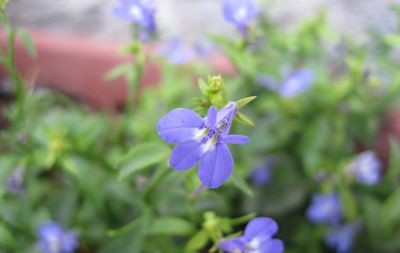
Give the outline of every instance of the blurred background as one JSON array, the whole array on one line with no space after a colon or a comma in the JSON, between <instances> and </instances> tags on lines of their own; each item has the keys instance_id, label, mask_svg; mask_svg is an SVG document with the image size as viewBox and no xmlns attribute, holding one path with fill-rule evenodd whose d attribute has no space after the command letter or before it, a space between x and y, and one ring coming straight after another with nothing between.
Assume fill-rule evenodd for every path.
<instances>
[{"instance_id":1,"label":"blurred background","mask_svg":"<svg viewBox=\"0 0 400 253\"><path fill-rule=\"evenodd\" d=\"M12 0L8 7L9 16L14 24L60 33L66 32L71 33L86 34L108 40L129 40L128 30L129 22L124 22L113 17L110 10L117 1L105 0L71 0L65 1L43 0ZM394 13L389 10L390 5L400 1L396 0L289 0L282 1L273 0L255 0L258 6L269 5L263 9L276 22L285 27L290 28L305 18L313 15L321 8L326 9L329 22L333 27L339 31L359 36L364 39L363 34L367 29L376 28L385 31L392 31L398 25ZM235 32L233 27L223 21L220 8L222 0L154 0L157 10L156 18L163 38L178 37L188 42L195 42L201 40L205 34L218 34L231 35Z\"/></svg>"}]
</instances>

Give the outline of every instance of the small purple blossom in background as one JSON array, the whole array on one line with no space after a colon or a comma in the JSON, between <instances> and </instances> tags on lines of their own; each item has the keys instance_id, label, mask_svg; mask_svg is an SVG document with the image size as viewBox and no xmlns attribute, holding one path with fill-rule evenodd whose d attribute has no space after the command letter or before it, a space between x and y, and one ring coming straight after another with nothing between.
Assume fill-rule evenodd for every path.
<instances>
[{"instance_id":1,"label":"small purple blossom in background","mask_svg":"<svg viewBox=\"0 0 400 253\"><path fill-rule=\"evenodd\" d=\"M256 78L256 82L257 84L265 87L278 93L282 96L288 98L294 97L301 93L305 91L310 87L314 80L314 76L313 72L309 69L305 69L305 68L290 72L286 68L282 70L284 76L284 80L279 84L272 76L264 74L259 74Z\"/></svg>"},{"instance_id":2,"label":"small purple blossom in background","mask_svg":"<svg viewBox=\"0 0 400 253\"><path fill-rule=\"evenodd\" d=\"M353 245L354 239L356 235L359 230L360 224L358 223L353 223L349 224L343 225L336 227L335 227L326 234L325 239L327 246L333 249L337 249L336 250L337 253L347 253L351 252Z\"/></svg>"},{"instance_id":3,"label":"small purple blossom in background","mask_svg":"<svg viewBox=\"0 0 400 253\"><path fill-rule=\"evenodd\" d=\"M17 167L7 179L7 190L11 193L15 194L16 195L22 195L24 191L23 182L23 177L24 171L22 167Z\"/></svg>"},{"instance_id":4,"label":"small purple blossom in background","mask_svg":"<svg viewBox=\"0 0 400 253\"><path fill-rule=\"evenodd\" d=\"M58 223L52 222L47 222L42 224L41 224L37 231L39 239L38 244L38 248L44 253L71 253L75 251L78 246L77 233L73 231L64 231Z\"/></svg>"},{"instance_id":5,"label":"small purple blossom in background","mask_svg":"<svg viewBox=\"0 0 400 253\"><path fill-rule=\"evenodd\" d=\"M281 96L290 98L295 96L303 92L308 89L313 82L314 80L314 75L312 71L308 69L300 69L296 71L295 71L288 75L285 79L279 86L277 89L277 91Z\"/></svg>"},{"instance_id":6,"label":"small purple blossom in background","mask_svg":"<svg viewBox=\"0 0 400 253\"><path fill-rule=\"evenodd\" d=\"M265 217L259 217L261 218L256 218L250 221L245 228L244 235L240 237L229 239L224 239L219 242L219 248L225 252L230 253L282 253L284 249L284 245L282 241L278 239L272 239L272 237L278 230L278 225L273 219Z\"/></svg>"},{"instance_id":7,"label":"small purple blossom in background","mask_svg":"<svg viewBox=\"0 0 400 253\"><path fill-rule=\"evenodd\" d=\"M156 29L156 25L154 17L155 12L155 8L154 8L151 0L119 0L119 4L113 8L113 14L117 17L124 20L130 21L136 24L142 28L140 32L140 40L146 41L155 33Z\"/></svg>"},{"instance_id":8,"label":"small purple blossom in background","mask_svg":"<svg viewBox=\"0 0 400 253\"><path fill-rule=\"evenodd\" d=\"M195 56L195 52L191 48L187 46L180 40L176 38L169 40L166 44L166 46L161 49L160 55L164 57L168 60L169 63L176 65L181 65L186 64L193 60Z\"/></svg>"},{"instance_id":9,"label":"small purple blossom in background","mask_svg":"<svg viewBox=\"0 0 400 253\"><path fill-rule=\"evenodd\" d=\"M250 177L252 182L255 183L253 184L260 187L264 186L270 181L271 177L271 168L269 164L263 164L265 165L258 166L252 170Z\"/></svg>"},{"instance_id":10,"label":"small purple blossom in background","mask_svg":"<svg viewBox=\"0 0 400 253\"><path fill-rule=\"evenodd\" d=\"M209 188L216 188L223 184L231 175L234 165L234 161L226 143L237 144L245 144L249 140L247 136L239 135L229 135L229 131L237 109L235 103L231 102L219 111L213 106L209 108L207 118L202 118L192 110L179 108L173 110L159 120L157 127L158 135L165 141L169 143L177 144L173 150L169 162L170 166L176 170L183 171L193 167L199 162L198 175L203 185Z\"/></svg>"},{"instance_id":11,"label":"small purple blossom in background","mask_svg":"<svg viewBox=\"0 0 400 253\"><path fill-rule=\"evenodd\" d=\"M274 90L275 90L277 86L277 82L276 81L272 76L265 74L260 74L256 76L256 80L255 80L257 85L263 86L269 89Z\"/></svg>"},{"instance_id":12,"label":"small purple blossom in background","mask_svg":"<svg viewBox=\"0 0 400 253\"><path fill-rule=\"evenodd\" d=\"M236 26L239 31L245 36L247 36L248 30L250 24L258 13L259 9L255 6L252 0L225 0L222 9L224 17L226 20Z\"/></svg>"},{"instance_id":13,"label":"small purple blossom in background","mask_svg":"<svg viewBox=\"0 0 400 253\"><path fill-rule=\"evenodd\" d=\"M216 50L216 47L211 41L204 39L194 45L194 51L198 58L203 59L210 57Z\"/></svg>"},{"instance_id":14,"label":"small purple blossom in background","mask_svg":"<svg viewBox=\"0 0 400 253\"><path fill-rule=\"evenodd\" d=\"M377 184L380 180L380 176L382 168L381 162L379 160L376 154L372 151L364 151L357 156L353 161L348 168L348 172L350 176L354 177L357 182L369 185Z\"/></svg>"},{"instance_id":15,"label":"small purple blossom in background","mask_svg":"<svg viewBox=\"0 0 400 253\"><path fill-rule=\"evenodd\" d=\"M308 209L306 214L309 221L313 223L320 224L322 223L335 225L339 223L342 217L342 212L341 203L338 194L334 192L326 194L314 194L312 198L312 202Z\"/></svg>"}]
</instances>

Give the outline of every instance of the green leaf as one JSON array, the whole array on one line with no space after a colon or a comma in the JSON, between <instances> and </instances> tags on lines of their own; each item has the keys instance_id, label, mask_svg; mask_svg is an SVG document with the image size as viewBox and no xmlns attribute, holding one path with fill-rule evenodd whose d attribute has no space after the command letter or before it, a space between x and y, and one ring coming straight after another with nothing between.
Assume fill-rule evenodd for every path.
<instances>
[{"instance_id":1,"label":"green leaf","mask_svg":"<svg viewBox=\"0 0 400 253\"><path fill-rule=\"evenodd\" d=\"M398 189L392 193L389 197L383 204L381 211L381 215L382 221L385 227L391 227L395 225L400 223L400 189Z\"/></svg>"},{"instance_id":2,"label":"green leaf","mask_svg":"<svg viewBox=\"0 0 400 253\"><path fill-rule=\"evenodd\" d=\"M6 6L9 2L11 0L0 0L0 10L4 11L4 10Z\"/></svg>"},{"instance_id":3,"label":"green leaf","mask_svg":"<svg viewBox=\"0 0 400 253\"><path fill-rule=\"evenodd\" d=\"M400 45L400 35L396 34L389 34L384 37L384 40L385 44L386 44L391 47L396 48L394 47L399 47Z\"/></svg>"},{"instance_id":4,"label":"green leaf","mask_svg":"<svg viewBox=\"0 0 400 253\"><path fill-rule=\"evenodd\" d=\"M204 230L201 230L192 237L188 242L185 247L185 251L183 252L187 252L190 253L195 252L205 247L209 239L208 233Z\"/></svg>"},{"instance_id":5,"label":"green leaf","mask_svg":"<svg viewBox=\"0 0 400 253\"><path fill-rule=\"evenodd\" d=\"M133 72L133 68L131 64L132 63L124 63L115 67L106 73L105 78L106 81L108 82L113 80L119 77L126 75L128 75L129 72Z\"/></svg>"},{"instance_id":6,"label":"green leaf","mask_svg":"<svg viewBox=\"0 0 400 253\"><path fill-rule=\"evenodd\" d=\"M119 174L119 179L121 180L125 178L132 173L142 170L165 159L170 153L170 149L165 145L161 143L155 142L147 143L140 144L134 147L121 159L119 163L122 168Z\"/></svg>"},{"instance_id":7,"label":"green leaf","mask_svg":"<svg viewBox=\"0 0 400 253\"><path fill-rule=\"evenodd\" d=\"M298 151L302 158L303 163L306 171L308 175L312 176L321 168L322 162L326 157L324 156L324 152L329 142L329 138L331 135L331 128L329 124L329 119L325 117L320 117L311 122L304 126L301 141L299 146L298 144Z\"/></svg>"},{"instance_id":8,"label":"green leaf","mask_svg":"<svg viewBox=\"0 0 400 253\"><path fill-rule=\"evenodd\" d=\"M377 200L370 196L365 196L361 201L363 209L363 213L362 211L364 221L367 228L368 234L373 244L377 243L379 246L383 235L382 224L381 220L378 218L376 218L380 216L380 211L381 203Z\"/></svg>"},{"instance_id":9,"label":"green leaf","mask_svg":"<svg viewBox=\"0 0 400 253\"><path fill-rule=\"evenodd\" d=\"M120 236L129 232L130 232L138 227L142 221L140 218L138 218L125 225L122 227L115 229L109 230L107 231L107 235L111 237Z\"/></svg>"},{"instance_id":10,"label":"green leaf","mask_svg":"<svg viewBox=\"0 0 400 253\"><path fill-rule=\"evenodd\" d=\"M8 231L7 227L2 225L0 222L0 245L4 245L10 247L11 247L17 243L14 238L10 231ZM0 248L1 250L1 246Z\"/></svg>"},{"instance_id":11,"label":"green leaf","mask_svg":"<svg viewBox=\"0 0 400 253\"><path fill-rule=\"evenodd\" d=\"M195 230L195 228L193 224L183 219L175 217L162 217L154 220L150 225L146 231L147 234L152 235L177 235L179 236L188 235L192 234Z\"/></svg>"},{"instance_id":12,"label":"green leaf","mask_svg":"<svg viewBox=\"0 0 400 253\"><path fill-rule=\"evenodd\" d=\"M350 220L354 220L357 216L357 208L355 199L352 193L349 189L345 187L341 187L340 191L340 195L342 203L342 205L344 208L344 213L347 219Z\"/></svg>"},{"instance_id":13,"label":"green leaf","mask_svg":"<svg viewBox=\"0 0 400 253\"><path fill-rule=\"evenodd\" d=\"M389 140L390 154L389 161L388 172L386 173L385 180L389 182L395 183L398 178L399 180L400 174L400 145L396 140L395 138L390 137Z\"/></svg>"},{"instance_id":14,"label":"green leaf","mask_svg":"<svg viewBox=\"0 0 400 253\"><path fill-rule=\"evenodd\" d=\"M32 58L37 58L37 53L36 48L31 38L31 37L26 29L21 28L17 30L17 34L21 39L21 40L25 47Z\"/></svg>"},{"instance_id":15,"label":"green leaf","mask_svg":"<svg viewBox=\"0 0 400 253\"><path fill-rule=\"evenodd\" d=\"M249 97L248 97L241 99L237 101L236 100L236 105L238 109L239 109L244 106L251 102L252 101L258 97L256 96L251 96Z\"/></svg>"},{"instance_id":16,"label":"green leaf","mask_svg":"<svg viewBox=\"0 0 400 253\"><path fill-rule=\"evenodd\" d=\"M239 121L243 123L251 126L255 126L254 122L246 115L240 112L237 112L236 117Z\"/></svg>"},{"instance_id":17,"label":"green leaf","mask_svg":"<svg viewBox=\"0 0 400 253\"><path fill-rule=\"evenodd\" d=\"M198 79L198 85L201 92L205 95L209 94L208 93L208 86L205 82L204 80L200 79Z\"/></svg>"}]
</instances>

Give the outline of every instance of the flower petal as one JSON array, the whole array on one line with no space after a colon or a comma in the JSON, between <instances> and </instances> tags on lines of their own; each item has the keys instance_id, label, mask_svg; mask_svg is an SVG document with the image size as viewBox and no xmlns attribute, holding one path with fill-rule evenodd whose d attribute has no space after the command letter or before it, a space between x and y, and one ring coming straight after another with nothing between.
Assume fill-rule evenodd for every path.
<instances>
[{"instance_id":1,"label":"flower petal","mask_svg":"<svg viewBox=\"0 0 400 253\"><path fill-rule=\"evenodd\" d=\"M208 111L207 120L207 127L212 128L214 128L216 123L217 117L217 110L215 106L211 106Z\"/></svg>"},{"instance_id":2,"label":"flower petal","mask_svg":"<svg viewBox=\"0 0 400 253\"><path fill-rule=\"evenodd\" d=\"M284 250L284 245L282 241L277 239L271 239L273 240L268 240L264 242L259 245L259 253L282 253Z\"/></svg>"},{"instance_id":3,"label":"flower petal","mask_svg":"<svg viewBox=\"0 0 400 253\"><path fill-rule=\"evenodd\" d=\"M182 171L193 167L197 164L200 159L202 155L201 148L200 144L194 141L190 141L192 142L181 143L176 145L172 152L172 154L169 161L170 166L177 170L178 170Z\"/></svg>"},{"instance_id":4,"label":"flower petal","mask_svg":"<svg viewBox=\"0 0 400 253\"><path fill-rule=\"evenodd\" d=\"M244 144L248 143L249 139L247 136L241 135L228 135L223 137L224 142L232 144Z\"/></svg>"},{"instance_id":5,"label":"flower petal","mask_svg":"<svg viewBox=\"0 0 400 253\"><path fill-rule=\"evenodd\" d=\"M178 143L190 141L194 139L194 131L200 128L204 123L204 119L199 116L198 114L191 110L187 109L178 108L171 111L166 115L160 119L157 125L157 131L161 138L165 141L171 143Z\"/></svg>"},{"instance_id":6,"label":"flower petal","mask_svg":"<svg viewBox=\"0 0 400 253\"><path fill-rule=\"evenodd\" d=\"M224 119L226 122L227 123L222 132L223 135L227 135L229 133L232 123L237 111L236 104L232 102L228 104L217 113L217 124L221 124Z\"/></svg>"},{"instance_id":7,"label":"flower petal","mask_svg":"<svg viewBox=\"0 0 400 253\"><path fill-rule=\"evenodd\" d=\"M230 252L228 253L240 251L238 252L244 252L246 249L246 245L244 240L240 237L237 238L228 239L224 239L219 242L219 248L225 252Z\"/></svg>"},{"instance_id":8,"label":"flower petal","mask_svg":"<svg viewBox=\"0 0 400 253\"><path fill-rule=\"evenodd\" d=\"M278 229L278 225L273 219L265 217L259 217L261 218L256 218L250 221L246 227L244 233L244 238L246 238L246 240L251 241L255 239L260 242L267 240L273 236L277 231Z\"/></svg>"},{"instance_id":9,"label":"flower petal","mask_svg":"<svg viewBox=\"0 0 400 253\"><path fill-rule=\"evenodd\" d=\"M224 143L217 143L215 148L211 151L205 153L201 161L198 172L198 175L203 184L209 188L216 188L223 184L227 180L231 174L234 165L232 156L226 144Z\"/></svg>"}]
</instances>

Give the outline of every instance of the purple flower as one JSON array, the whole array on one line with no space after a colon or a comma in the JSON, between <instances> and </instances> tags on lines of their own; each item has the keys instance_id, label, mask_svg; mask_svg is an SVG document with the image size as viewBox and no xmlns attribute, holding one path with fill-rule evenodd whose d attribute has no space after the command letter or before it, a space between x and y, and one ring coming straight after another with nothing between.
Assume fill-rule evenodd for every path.
<instances>
[{"instance_id":1,"label":"purple flower","mask_svg":"<svg viewBox=\"0 0 400 253\"><path fill-rule=\"evenodd\" d=\"M17 195L22 195L24 191L23 182L23 175L24 173L23 168L19 167L15 169L7 179L7 188L9 192L14 194Z\"/></svg>"},{"instance_id":2,"label":"purple flower","mask_svg":"<svg viewBox=\"0 0 400 253\"><path fill-rule=\"evenodd\" d=\"M152 2L149 0L119 0L119 4L113 8L113 14L121 19L130 21L136 24L142 28L141 31L140 38L145 41L153 34L154 34L156 30L156 26L154 17L155 9L152 5Z\"/></svg>"},{"instance_id":3,"label":"purple flower","mask_svg":"<svg viewBox=\"0 0 400 253\"><path fill-rule=\"evenodd\" d=\"M256 218L250 221L245 228L244 235L240 237L229 239L224 239L219 242L219 248L225 252L230 253L282 253L284 249L284 245L282 241L278 239L272 239L272 236L276 233L278 229L278 225L273 219L265 217L259 217L261 218Z\"/></svg>"},{"instance_id":4,"label":"purple flower","mask_svg":"<svg viewBox=\"0 0 400 253\"><path fill-rule=\"evenodd\" d=\"M326 243L328 247L336 249L336 253L347 253L351 251L353 246L353 242L356 235L359 230L360 223L352 223L352 224L348 224L340 226L334 228L326 234L325 239Z\"/></svg>"},{"instance_id":5,"label":"purple flower","mask_svg":"<svg viewBox=\"0 0 400 253\"><path fill-rule=\"evenodd\" d=\"M380 180L380 172L382 168L381 162L379 160L376 154L372 151L365 151L360 154L355 159L348 168L348 173L352 176L359 182L364 184L371 185L377 184Z\"/></svg>"},{"instance_id":6,"label":"purple flower","mask_svg":"<svg viewBox=\"0 0 400 253\"><path fill-rule=\"evenodd\" d=\"M342 217L342 210L340 200L338 194L334 192L326 194L314 194L312 198L312 202L311 206L307 210L307 217L310 222L318 224L322 223L331 224L335 225L339 223Z\"/></svg>"},{"instance_id":7,"label":"purple flower","mask_svg":"<svg viewBox=\"0 0 400 253\"><path fill-rule=\"evenodd\" d=\"M280 96L287 97L293 97L305 91L311 85L314 80L314 75L312 71L308 69L301 69L294 72L293 72L288 76L286 78L279 86L276 91L282 95Z\"/></svg>"},{"instance_id":8,"label":"purple flower","mask_svg":"<svg viewBox=\"0 0 400 253\"><path fill-rule=\"evenodd\" d=\"M253 169L250 176L251 176L251 181L257 186L262 187L260 186L264 186L270 181L271 175L271 168L269 164L264 164L264 165L256 167L257 168Z\"/></svg>"},{"instance_id":9,"label":"purple flower","mask_svg":"<svg viewBox=\"0 0 400 253\"><path fill-rule=\"evenodd\" d=\"M212 55L216 50L216 47L211 41L207 40L201 40L201 41L195 44L194 47L194 51L199 59L206 59Z\"/></svg>"},{"instance_id":10,"label":"purple flower","mask_svg":"<svg viewBox=\"0 0 400 253\"><path fill-rule=\"evenodd\" d=\"M63 230L59 224L52 222L47 222L42 224L41 224L37 231L37 233L40 239L38 243L38 248L44 253L73 253L78 246L77 233L73 231L69 231L67 232Z\"/></svg>"},{"instance_id":11,"label":"purple flower","mask_svg":"<svg viewBox=\"0 0 400 253\"><path fill-rule=\"evenodd\" d=\"M246 36L250 23L255 17L258 14L259 10L254 4L251 0L225 0L223 4L223 14L226 20L231 23L234 24L243 35Z\"/></svg>"},{"instance_id":12,"label":"purple flower","mask_svg":"<svg viewBox=\"0 0 400 253\"><path fill-rule=\"evenodd\" d=\"M226 143L237 144L244 144L248 142L248 137L241 135L229 135L229 131L237 109L235 103L231 102L218 112L215 106L209 107L207 118L202 118L192 110L179 108L173 110L159 120L157 127L158 133L163 140L167 142L177 144L173 150L169 162L170 166L179 171L183 171L193 167L200 161L200 165L198 171L198 175L203 184L209 188L216 188L223 184L231 175L234 164L232 156L226 144Z\"/></svg>"},{"instance_id":13,"label":"purple flower","mask_svg":"<svg viewBox=\"0 0 400 253\"><path fill-rule=\"evenodd\" d=\"M271 76L264 74L258 75L256 79L256 83L269 89L279 93L281 96L289 98L293 97L307 90L314 80L314 75L312 71L308 69L300 69L294 72L290 72L286 69L282 69L284 77L285 76L284 80L280 84Z\"/></svg>"},{"instance_id":14,"label":"purple flower","mask_svg":"<svg viewBox=\"0 0 400 253\"><path fill-rule=\"evenodd\" d=\"M255 80L257 85L263 86L269 89L274 90L277 88L277 83L275 79L271 76L266 74L259 74L256 76L256 80Z\"/></svg>"},{"instance_id":15,"label":"purple flower","mask_svg":"<svg viewBox=\"0 0 400 253\"><path fill-rule=\"evenodd\" d=\"M191 61L194 57L194 51L190 48L184 45L182 41L178 39L173 39L168 42L166 47L162 49L161 54L162 56L166 57L169 63L176 65L181 65L186 64Z\"/></svg>"}]
</instances>

